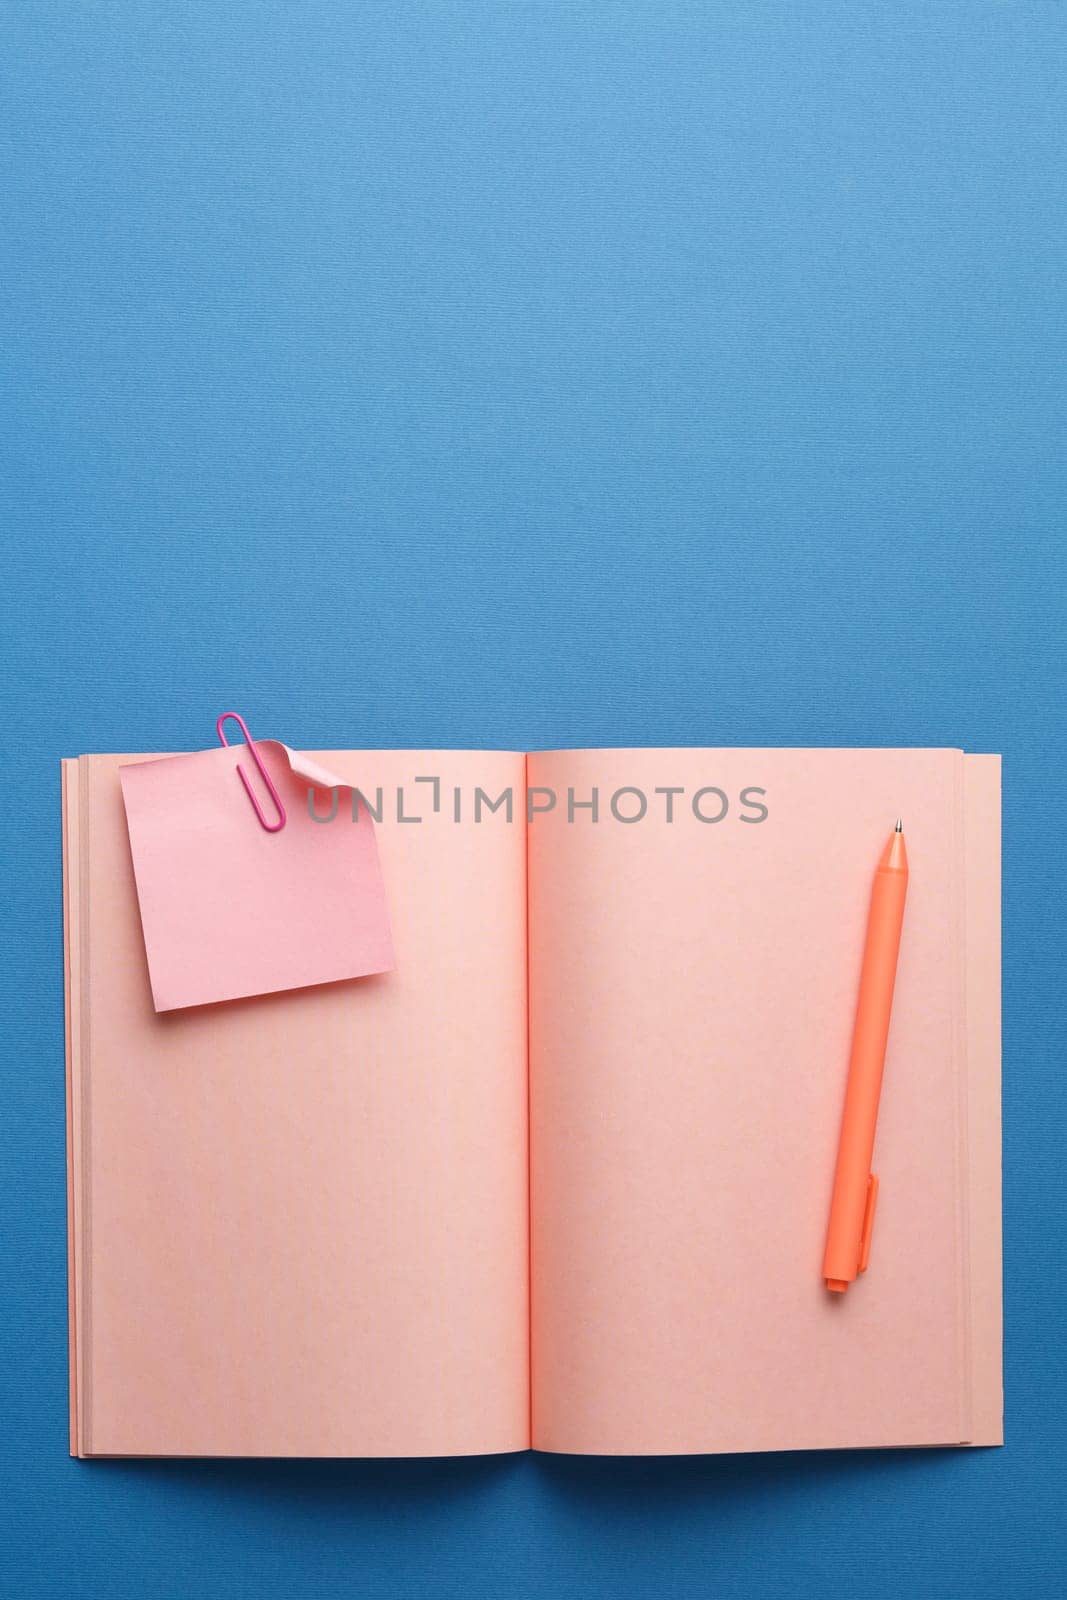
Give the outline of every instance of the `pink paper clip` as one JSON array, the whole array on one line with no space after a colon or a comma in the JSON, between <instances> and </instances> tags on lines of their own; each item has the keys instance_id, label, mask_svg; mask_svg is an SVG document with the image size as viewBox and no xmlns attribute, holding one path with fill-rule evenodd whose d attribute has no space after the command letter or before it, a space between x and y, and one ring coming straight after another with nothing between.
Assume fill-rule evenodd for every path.
<instances>
[{"instance_id":1,"label":"pink paper clip","mask_svg":"<svg viewBox=\"0 0 1067 1600\"><path fill-rule=\"evenodd\" d=\"M261 826L270 833L278 832L286 826L286 814L282 801L273 782L253 741L247 726L240 714L231 711L222 714L217 720L217 734L222 745L229 747L222 725L231 717L239 725L256 766L276 806L279 818L276 822L269 822L264 813L242 766L238 764L236 770L244 786Z\"/></svg>"}]
</instances>

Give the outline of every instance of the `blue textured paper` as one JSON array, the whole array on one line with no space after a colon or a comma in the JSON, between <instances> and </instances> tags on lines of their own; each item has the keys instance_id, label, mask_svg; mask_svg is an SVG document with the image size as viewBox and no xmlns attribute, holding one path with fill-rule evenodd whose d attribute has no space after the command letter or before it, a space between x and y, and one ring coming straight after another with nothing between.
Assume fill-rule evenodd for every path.
<instances>
[{"instance_id":1,"label":"blue textured paper","mask_svg":"<svg viewBox=\"0 0 1067 1600\"><path fill-rule=\"evenodd\" d=\"M20 1599L300 1596L1049 1596L1064 1587L1065 1039L1065 240L1064 7L1023 1L483 0L284 4L241 0L19 0L4 10L2 460L4 758L0 1245L0 1590ZM1005 753L1006 1450L615 1463L524 1458L415 1464L71 1463L66 1456L65 1243L58 757L79 752L210 745L217 713L236 705L257 731L298 745L949 744Z\"/></svg>"}]
</instances>

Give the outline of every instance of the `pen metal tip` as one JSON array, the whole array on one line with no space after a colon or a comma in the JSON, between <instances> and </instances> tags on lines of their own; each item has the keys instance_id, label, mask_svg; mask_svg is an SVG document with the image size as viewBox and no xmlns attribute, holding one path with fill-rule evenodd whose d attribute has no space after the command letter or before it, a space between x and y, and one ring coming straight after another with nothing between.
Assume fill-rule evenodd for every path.
<instances>
[{"instance_id":1,"label":"pen metal tip","mask_svg":"<svg viewBox=\"0 0 1067 1600\"><path fill-rule=\"evenodd\" d=\"M895 833L902 833L902 820L899 816L896 820L895 827Z\"/></svg>"}]
</instances>

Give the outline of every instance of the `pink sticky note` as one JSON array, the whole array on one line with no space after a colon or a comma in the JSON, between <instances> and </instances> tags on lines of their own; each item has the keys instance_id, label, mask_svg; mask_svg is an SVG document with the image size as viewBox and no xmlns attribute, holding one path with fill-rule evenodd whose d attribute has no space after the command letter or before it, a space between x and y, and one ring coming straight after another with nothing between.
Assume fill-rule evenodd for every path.
<instances>
[{"instance_id":1,"label":"pink sticky note","mask_svg":"<svg viewBox=\"0 0 1067 1600\"><path fill-rule=\"evenodd\" d=\"M287 823L278 833L261 827L236 769L239 761L260 791L263 787L244 744L123 766L120 773L154 1006L160 1012L390 971L395 961L373 823L363 802L329 773L276 741L255 742L286 808ZM317 787L315 814L330 821L317 821L308 804L309 787ZM264 809L275 815L268 795L262 795ZM329 790L338 789L336 807Z\"/></svg>"}]
</instances>

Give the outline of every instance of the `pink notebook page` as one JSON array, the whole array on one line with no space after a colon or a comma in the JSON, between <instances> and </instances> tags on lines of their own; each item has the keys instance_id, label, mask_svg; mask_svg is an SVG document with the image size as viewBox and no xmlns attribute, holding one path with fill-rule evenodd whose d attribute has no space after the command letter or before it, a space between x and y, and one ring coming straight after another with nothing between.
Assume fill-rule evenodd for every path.
<instances>
[{"instance_id":1,"label":"pink notebook page","mask_svg":"<svg viewBox=\"0 0 1067 1600\"><path fill-rule=\"evenodd\" d=\"M642 1454L999 1441L999 1249L998 1040L994 994L999 988L996 935L999 913L998 762L971 769L957 751L624 750L546 753L528 758L528 781L561 797L529 830L533 1445L551 1451ZM874 1166L882 1181L869 1272L841 1298L825 1293L820 1270L873 868L898 812L905 818L911 877ZM644 820L624 826L607 814L611 794L629 785L653 799ZM716 825L695 820L689 797L712 784L725 791L732 808ZM977 1097L969 1136L967 996L984 1008L973 1029ZM748 785L766 789L767 820L741 823L738 796ZM599 790L601 818L565 813L568 788L580 802ZM681 786L672 825L656 787ZM710 794L701 808L714 817L722 804Z\"/></svg>"},{"instance_id":2,"label":"pink notebook page","mask_svg":"<svg viewBox=\"0 0 1067 1600\"><path fill-rule=\"evenodd\" d=\"M524 1449L529 1443L524 832L500 814L466 826L423 803L421 824L398 824L394 789L425 773L462 788L523 786L524 757L507 753L345 752L316 757L348 783L386 790L378 840L397 950L394 973L158 1015L149 990L118 769L138 757L95 756L64 764L71 1127L72 1449L88 1454L360 1456L469 1454ZM354 826L341 815L322 832Z\"/></svg>"}]
</instances>

